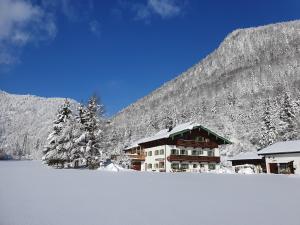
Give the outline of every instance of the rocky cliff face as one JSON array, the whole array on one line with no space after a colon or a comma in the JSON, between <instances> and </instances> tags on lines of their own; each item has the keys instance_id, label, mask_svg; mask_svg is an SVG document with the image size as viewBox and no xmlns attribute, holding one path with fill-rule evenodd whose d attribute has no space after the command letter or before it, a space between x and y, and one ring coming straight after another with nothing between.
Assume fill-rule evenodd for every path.
<instances>
[{"instance_id":1,"label":"rocky cliff face","mask_svg":"<svg viewBox=\"0 0 300 225\"><path fill-rule=\"evenodd\" d=\"M282 23L254 28L237 30L228 35L218 48L199 63L145 97L129 106L117 114L112 120L111 136L117 147L113 150L120 150L123 145L140 138L153 133L162 128L169 122L178 123L189 121L196 121L209 128L232 140L236 144L226 149L225 154L231 155L238 151L253 150L257 148L257 137L259 137L265 102L269 99L275 112L279 112L282 107L284 93L289 93L293 105L297 106L300 93L300 21L291 21L293 22Z\"/></svg>"},{"instance_id":2,"label":"rocky cliff face","mask_svg":"<svg viewBox=\"0 0 300 225\"><path fill-rule=\"evenodd\" d=\"M15 95L0 91L0 150L3 149L6 153L10 154L17 149L21 149L27 153L25 154L31 154L33 158L40 158L42 150L48 134L51 129L59 106L64 103L64 98L43 98L30 95ZM71 103L75 109L78 103L72 100Z\"/></svg>"}]
</instances>

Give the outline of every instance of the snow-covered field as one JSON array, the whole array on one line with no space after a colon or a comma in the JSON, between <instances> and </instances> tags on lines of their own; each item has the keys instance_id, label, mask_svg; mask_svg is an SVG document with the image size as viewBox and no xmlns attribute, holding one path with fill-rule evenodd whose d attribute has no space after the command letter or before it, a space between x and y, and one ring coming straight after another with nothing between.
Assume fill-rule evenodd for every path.
<instances>
[{"instance_id":1,"label":"snow-covered field","mask_svg":"<svg viewBox=\"0 0 300 225\"><path fill-rule=\"evenodd\" d=\"M218 174L176 174L123 172L117 173L102 171L74 170L58 170L49 168L36 161L6 162L1 161L0 166L0 225L149 225L190 225L194 224L207 225L299 225L300 195L300 177L279 175L240 175Z\"/></svg>"}]
</instances>

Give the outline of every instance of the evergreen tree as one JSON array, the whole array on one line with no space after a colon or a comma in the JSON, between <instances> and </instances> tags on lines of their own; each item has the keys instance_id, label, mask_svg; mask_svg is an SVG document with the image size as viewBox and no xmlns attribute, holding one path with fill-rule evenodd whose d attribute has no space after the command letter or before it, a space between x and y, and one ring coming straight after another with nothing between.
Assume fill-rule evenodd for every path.
<instances>
[{"instance_id":1,"label":"evergreen tree","mask_svg":"<svg viewBox=\"0 0 300 225\"><path fill-rule=\"evenodd\" d=\"M278 133L277 132L275 125L275 119L276 113L275 115L273 108L272 110L271 104L269 99L268 98L264 106L264 111L262 120L261 135L259 142L259 147L262 148L263 148L276 142Z\"/></svg>"},{"instance_id":2,"label":"evergreen tree","mask_svg":"<svg viewBox=\"0 0 300 225\"><path fill-rule=\"evenodd\" d=\"M289 94L287 92L284 94L283 101L280 113L280 134L282 138L283 141L291 140L295 139L297 135L295 131L296 129L296 122L295 117L296 119L295 112L295 106L292 101Z\"/></svg>"},{"instance_id":3,"label":"evergreen tree","mask_svg":"<svg viewBox=\"0 0 300 225\"><path fill-rule=\"evenodd\" d=\"M79 107L79 111L78 120L80 122L81 134L76 140L77 148L72 153L77 155L74 157L83 157L86 161L88 168L93 169L97 168L101 159L103 156L103 152L101 149L101 145L102 129L105 123L103 117L104 109L103 105L98 103L99 101L96 96L92 96L88 102L87 108L82 105ZM80 148L80 151L77 150Z\"/></svg>"},{"instance_id":4,"label":"evergreen tree","mask_svg":"<svg viewBox=\"0 0 300 225\"><path fill-rule=\"evenodd\" d=\"M72 112L70 108L70 104L68 100L65 100L64 104L59 108L58 113L54 122L53 131L49 135L47 140L48 142L44 148L43 152L44 154L43 159L48 165L57 166L63 167L65 163L70 162L70 153L73 147L74 120L73 119Z\"/></svg>"}]
</instances>

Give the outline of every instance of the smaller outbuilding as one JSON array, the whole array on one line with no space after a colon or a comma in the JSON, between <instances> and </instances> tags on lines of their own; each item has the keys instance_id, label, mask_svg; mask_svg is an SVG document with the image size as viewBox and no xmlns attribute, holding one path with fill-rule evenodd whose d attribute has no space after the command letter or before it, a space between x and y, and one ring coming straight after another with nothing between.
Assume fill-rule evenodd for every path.
<instances>
[{"instance_id":1,"label":"smaller outbuilding","mask_svg":"<svg viewBox=\"0 0 300 225\"><path fill-rule=\"evenodd\" d=\"M238 172L237 170L241 169L243 167L251 166L252 169L253 167L256 173L266 172L266 166L264 157L260 155L259 156L257 152L241 152L235 156L228 159L228 161L231 161L233 168Z\"/></svg>"},{"instance_id":2,"label":"smaller outbuilding","mask_svg":"<svg viewBox=\"0 0 300 225\"><path fill-rule=\"evenodd\" d=\"M297 141L293 141L279 142L265 148L259 151L258 150L258 155L264 156L265 158L266 163L267 173L284 174L300 174L300 140L295 140Z\"/></svg>"}]
</instances>

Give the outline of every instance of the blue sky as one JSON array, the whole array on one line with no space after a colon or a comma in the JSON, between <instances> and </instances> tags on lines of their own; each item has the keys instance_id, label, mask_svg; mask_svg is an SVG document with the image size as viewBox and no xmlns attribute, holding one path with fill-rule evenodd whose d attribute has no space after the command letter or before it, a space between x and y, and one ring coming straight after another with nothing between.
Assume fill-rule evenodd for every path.
<instances>
[{"instance_id":1,"label":"blue sky","mask_svg":"<svg viewBox=\"0 0 300 225\"><path fill-rule=\"evenodd\" d=\"M96 93L100 95L109 116L113 114L167 82L198 62L217 47L227 34L236 29L298 19L300 18L300 0L266 0L262 1L254 0L249 1L233 0L142 0L138 1L120 0L22 0L0 0L0 89L11 93L22 94L30 94L48 97L67 97L85 102L91 94Z\"/></svg>"}]
</instances>

